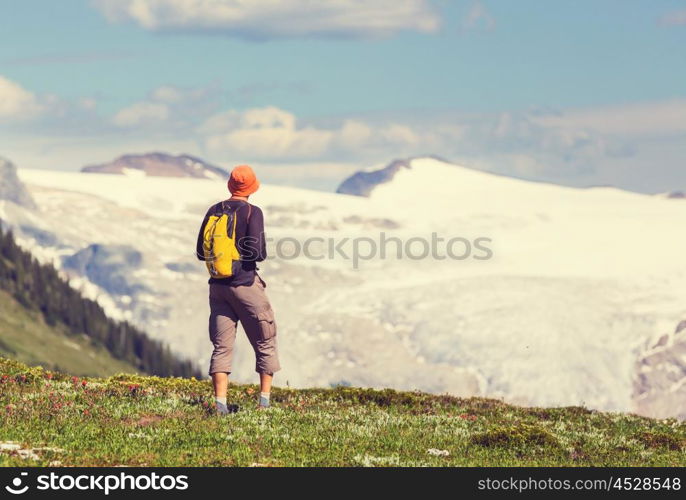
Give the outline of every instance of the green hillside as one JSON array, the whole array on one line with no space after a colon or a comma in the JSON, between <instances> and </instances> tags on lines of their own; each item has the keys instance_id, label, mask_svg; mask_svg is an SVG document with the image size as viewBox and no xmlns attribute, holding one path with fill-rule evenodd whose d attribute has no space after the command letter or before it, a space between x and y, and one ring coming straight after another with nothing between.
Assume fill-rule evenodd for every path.
<instances>
[{"instance_id":1,"label":"green hillside","mask_svg":"<svg viewBox=\"0 0 686 500\"><path fill-rule=\"evenodd\" d=\"M201 466L205 465L268 466L682 466L686 465L686 424L675 420L656 420L625 414L597 412L578 407L558 408L522 408L483 398L464 399L411 392L380 391L343 387L332 389L275 389L272 409L256 410L256 386L231 386L228 399L242 408L238 413L223 418L212 415L211 384L205 380L128 376L83 380L0 359L0 441L5 445L0 453L0 465L111 466Z\"/></svg>"},{"instance_id":2,"label":"green hillside","mask_svg":"<svg viewBox=\"0 0 686 500\"><path fill-rule=\"evenodd\" d=\"M48 369L63 370L76 375L106 376L122 372L136 373L136 368L127 362L115 359L103 346L99 346L85 335L74 335L61 325L48 325L39 312L30 310L21 305L7 292L0 290L0 354L33 365L41 365Z\"/></svg>"}]
</instances>

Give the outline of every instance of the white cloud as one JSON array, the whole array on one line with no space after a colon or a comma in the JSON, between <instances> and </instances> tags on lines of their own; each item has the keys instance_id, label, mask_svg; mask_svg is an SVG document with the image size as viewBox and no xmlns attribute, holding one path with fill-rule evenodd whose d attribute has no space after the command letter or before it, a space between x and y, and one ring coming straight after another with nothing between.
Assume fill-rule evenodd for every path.
<instances>
[{"instance_id":1,"label":"white cloud","mask_svg":"<svg viewBox=\"0 0 686 500\"><path fill-rule=\"evenodd\" d=\"M310 125L299 125L296 115L273 106L242 111L230 110L210 117L198 130L208 150L214 153L239 154L253 158L268 159L326 159L375 154L398 154L421 145L423 137L409 126L397 123L389 123L373 127L361 120L346 120L338 126L327 128L320 128Z\"/></svg>"},{"instance_id":2,"label":"white cloud","mask_svg":"<svg viewBox=\"0 0 686 500\"><path fill-rule=\"evenodd\" d=\"M293 113L274 107L254 108L243 111L231 110L210 116L196 131L201 142L211 154L236 154L253 159L286 160L344 160L365 159L373 161L409 155L434 154L480 161L489 158L500 172L529 176L535 171L536 175L568 178L588 173L608 158L625 158L635 154L636 140L652 137L673 137L686 134L686 101L673 101L552 113L511 113L466 115L452 114L422 118L410 116L388 120L380 118L348 118L325 127L303 123Z\"/></svg>"},{"instance_id":3,"label":"white cloud","mask_svg":"<svg viewBox=\"0 0 686 500\"><path fill-rule=\"evenodd\" d=\"M218 112L222 90L213 87L191 88L164 86L154 89L143 99L120 110L110 117L99 113L97 103L89 98L70 101L44 94L36 94L16 83L0 76L0 139L6 143L4 154L11 156L21 141L27 145L23 154L48 159L57 151L66 156L68 151L90 151L88 144L96 143L104 151L132 152L154 148L191 152L220 163L234 156L250 162L293 163L317 163L344 162L368 165L400 157L435 154L472 166L500 173L569 184L609 183L636 189L651 190L684 188L682 171L686 140L686 99L550 112L472 114L444 111L438 113L349 116L340 118L307 119L273 106Z\"/></svg>"},{"instance_id":4,"label":"white cloud","mask_svg":"<svg viewBox=\"0 0 686 500\"><path fill-rule=\"evenodd\" d=\"M111 22L133 21L146 30L199 33L214 33L251 39L285 38L307 36L338 37L379 37L388 36L403 30L422 32L434 32L439 28L440 20L428 0L197 0L96 0L95 4Z\"/></svg>"},{"instance_id":5,"label":"white cloud","mask_svg":"<svg viewBox=\"0 0 686 500\"><path fill-rule=\"evenodd\" d=\"M312 127L298 127L294 115L283 110L273 107L251 109L241 112L232 110L210 117L200 129L206 146L212 153L229 152L256 158L309 158L321 156L327 151L333 136L331 131L316 129Z\"/></svg>"},{"instance_id":6,"label":"white cloud","mask_svg":"<svg viewBox=\"0 0 686 500\"><path fill-rule=\"evenodd\" d=\"M97 103L96 99L89 97L85 97L78 100L77 104L81 109L86 110L95 110L97 107Z\"/></svg>"},{"instance_id":7,"label":"white cloud","mask_svg":"<svg viewBox=\"0 0 686 500\"><path fill-rule=\"evenodd\" d=\"M164 85L153 89L146 98L122 109L114 115L111 121L116 127L125 128L145 127L150 132L164 133L174 130L185 133L199 122L205 119L208 115L216 110L217 102L220 92L214 86L185 88L168 85Z\"/></svg>"},{"instance_id":8,"label":"white cloud","mask_svg":"<svg viewBox=\"0 0 686 500\"><path fill-rule=\"evenodd\" d=\"M37 93L25 88L20 84L0 75L0 135L11 133L38 134L51 133L64 136L88 129L93 132L97 131L102 123L96 114L97 103L94 98L86 97L74 99L65 99L53 94Z\"/></svg>"},{"instance_id":9,"label":"white cloud","mask_svg":"<svg viewBox=\"0 0 686 500\"><path fill-rule=\"evenodd\" d=\"M551 112L512 113L508 112L493 115L456 115L434 119L430 129L440 140L433 146L435 152L480 168L505 174L575 185L611 184L638 190L668 189L666 172L672 171L673 190L686 175L681 174L683 159L678 160L678 155L683 153L686 142L686 99L671 100ZM451 122L457 124L461 130L451 134L442 134L444 125ZM658 167L662 172L659 179L654 176Z\"/></svg>"},{"instance_id":10,"label":"white cloud","mask_svg":"<svg viewBox=\"0 0 686 500\"><path fill-rule=\"evenodd\" d=\"M170 116L169 109L165 104L141 101L122 109L115 114L111 121L117 126L123 128L128 128L152 125L158 125L162 122L166 121Z\"/></svg>"},{"instance_id":11,"label":"white cloud","mask_svg":"<svg viewBox=\"0 0 686 500\"><path fill-rule=\"evenodd\" d=\"M607 166L625 164L649 172L655 160L640 151L655 140L665 141L666 147L686 138L686 100L670 101L554 112L475 114L448 113L423 117L409 116L385 119L381 117L347 118L336 124L327 123L326 127L303 123L292 113L273 107L224 112L211 117L197 130L209 154L217 156L239 155L250 160L292 161L296 160L377 162L405 156L435 154L462 161L466 164L504 174L572 184L576 182L593 183L608 176ZM622 176L615 172L616 184Z\"/></svg>"},{"instance_id":12,"label":"white cloud","mask_svg":"<svg viewBox=\"0 0 686 500\"><path fill-rule=\"evenodd\" d=\"M345 150L350 150L358 147L362 144L368 143L371 139L373 135L373 129L367 124L358 120L346 120L343 124L337 136L338 147Z\"/></svg>"},{"instance_id":13,"label":"white cloud","mask_svg":"<svg viewBox=\"0 0 686 500\"><path fill-rule=\"evenodd\" d=\"M173 103L178 102L184 99L184 93L177 88L173 86L162 86L155 89L151 92L151 99L162 102Z\"/></svg>"},{"instance_id":14,"label":"white cloud","mask_svg":"<svg viewBox=\"0 0 686 500\"><path fill-rule=\"evenodd\" d=\"M589 109L575 110L561 114L536 117L535 121L544 126L549 127L579 128L593 130L604 134L619 135L626 137L645 136L658 136L686 134L686 99L673 99L664 101L628 104L624 105Z\"/></svg>"},{"instance_id":15,"label":"white cloud","mask_svg":"<svg viewBox=\"0 0 686 500\"><path fill-rule=\"evenodd\" d=\"M670 12L661 17L658 23L663 26L686 26L686 9L682 9L684 10L679 10Z\"/></svg>"},{"instance_id":16,"label":"white cloud","mask_svg":"<svg viewBox=\"0 0 686 500\"><path fill-rule=\"evenodd\" d=\"M420 145L421 140L418 134L413 129L408 126L399 124L391 124L386 127L381 129L379 132L381 137L390 145L410 146L412 147Z\"/></svg>"},{"instance_id":17,"label":"white cloud","mask_svg":"<svg viewBox=\"0 0 686 500\"><path fill-rule=\"evenodd\" d=\"M43 109L36 95L20 86L20 85L0 75L0 120L27 120L35 117L41 113Z\"/></svg>"}]
</instances>

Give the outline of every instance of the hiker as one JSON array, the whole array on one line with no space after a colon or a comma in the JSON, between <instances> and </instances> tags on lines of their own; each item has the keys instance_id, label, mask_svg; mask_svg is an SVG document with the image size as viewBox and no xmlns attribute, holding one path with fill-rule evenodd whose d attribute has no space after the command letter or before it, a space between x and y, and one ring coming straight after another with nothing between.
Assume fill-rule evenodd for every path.
<instances>
[{"instance_id":1,"label":"hiker","mask_svg":"<svg viewBox=\"0 0 686 500\"><path fill-rule=\"evenodd\" d=\"M266 257L263 214L260 208L249 203L247 198L261 186L250 166L241 165L234 168L227 184L232 197L210 207L201 225L197 240L196 253L199 260L204 260L210 273L209 286L209 302L210 306L209 335L214 347L210 362L209 373L212 378L218 414L223 415L237 411L236 405L229 406L226 399L238 320L242 325L256 355L256 370L259 374L261 387L258 409L269 408L273 374L280 369L277 351L276 328L273 311L265 291L266 283L257 273L257 262L263 261Z\"/></svg>"}]
</instances>

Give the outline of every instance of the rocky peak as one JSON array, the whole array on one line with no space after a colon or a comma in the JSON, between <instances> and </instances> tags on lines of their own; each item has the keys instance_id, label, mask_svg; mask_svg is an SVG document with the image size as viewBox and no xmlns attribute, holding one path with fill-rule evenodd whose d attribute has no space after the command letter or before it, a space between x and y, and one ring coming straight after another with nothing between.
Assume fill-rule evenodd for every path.
<instances>
[{"instance_id":1,"label":"rocky peak","mask_svg":"<svg viewBox=\"0 0 686 500\"><path fill-rule=\"evenodd\" d=\"M362 170L355 173L343 181L336 190L337 193L368 197L377 185L392 181L395 176L400 170L413 168L413 161L423 158L429 158L438 160L447 163L447 161L436 156L428 156L424 157L419 157L393 160L390 164L382 168L374 170Z\"/></svg>"},{"instance_id":2,"label":"rocky peak","mask_svg":"<svg viewBox=\"0 0 686 500\"><path fill-rule=\"evenodd\" d=\"M15 165L7 159L0 157L0 200L6 200L21 206L28 208L37 208L35 203L25 186L18 178Z\"/></svg>"},{"instance_id":3,"label":"rocky peak","mask_svg":"<svg viewBox=\"0 0 686 500\"><path fill-rule=\"evenodd\" d=\"M83 167L80 171L91 173L104 173L135 176L180 177L185 177L215 179L224 179L228 177L228 172L221 168L207 163L199 158L188 155L172 155L160 152L151 152L153 153L124 155L117 158L111 162Z\"/></svg>"}]
</instances>

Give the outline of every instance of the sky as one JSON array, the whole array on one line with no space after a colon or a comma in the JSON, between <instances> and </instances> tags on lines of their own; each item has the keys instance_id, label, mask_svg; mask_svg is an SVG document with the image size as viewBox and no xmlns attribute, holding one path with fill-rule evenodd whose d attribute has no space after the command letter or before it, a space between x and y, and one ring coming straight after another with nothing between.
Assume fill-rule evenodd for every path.
<instances>
[{"instance_id":1,"label":"sky","mask_svg":"<svg viewBox=\"0 0 686 500\"><path fill-rule=\"evenodd\" d=\"M331 190L351 171L390 162L395 158L433 154L470 167L518 177L578 186L611 185L647 193L686 189L686 0L586 0L549 2L542 0L159 0L0 0L0 154L22 167L74 170L124 154L152 151L193 154L225 167L248 162L262 168L269 181Z\"/></svg>"}]
</instances>

